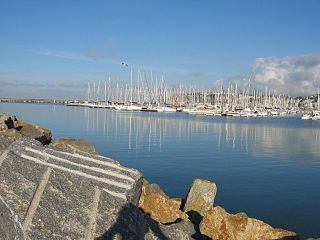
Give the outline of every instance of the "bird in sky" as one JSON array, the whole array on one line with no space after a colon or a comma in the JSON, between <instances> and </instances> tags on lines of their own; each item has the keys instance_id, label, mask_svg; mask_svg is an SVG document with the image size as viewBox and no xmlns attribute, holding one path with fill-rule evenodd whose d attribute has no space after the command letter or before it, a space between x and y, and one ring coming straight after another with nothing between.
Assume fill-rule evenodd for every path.
<instances>
[{"instance_id":1,"label":"bird in sky","mask_svg":"<svg viewBox=\"0 0 320 240\"><path fill-rule=\"evenodd\" d=\"M128 67L128 64L123 62L122 61L122 65L126 67Z\"/></svg>"}]
</instances>

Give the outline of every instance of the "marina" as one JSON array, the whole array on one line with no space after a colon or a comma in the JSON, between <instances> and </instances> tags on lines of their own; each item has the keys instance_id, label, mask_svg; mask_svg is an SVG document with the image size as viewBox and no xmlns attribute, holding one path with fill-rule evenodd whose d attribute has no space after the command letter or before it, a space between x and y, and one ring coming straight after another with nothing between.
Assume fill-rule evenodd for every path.
<instances>
[{"instance_id":1,"label":"marina","mask_svg":"<svg viewBox=\"0 0 320 240\"><path fill-rule=\"evenodd\" d=\"M66 106L75 106L112 109L126 111L163 112L182 112L194 115L226 116L233 117L264 117L285 116L299 114L303 115L302 119L307 119L318 120L317 113L320 109L320 100L319 93L314 95L312 101L295 98L289 96L267 88L263 91L256 89L250 89L250 77L248 81L248 85L244 85L240 93L238 84L229 84L226 92L221 80L220 90L213 90L211 89L203 90L193 87L183 87L181 84L179 88L169 87L162 75L160 85L157 81L153 81L152 72L150 74L151 81L140 78L137 85L133 85L132 72L131 68L130 85L126 84L122 86L118 83L112 85L110 80L104 82L104 89L101 90L100 83L88 83L87 90L87 99L84 101L67 101ZM143 74L138 69L138 77Z\"/></svg>"},{"instance_id":2,"label":"marina","mask_svg":"<svg viewBox=\"0 0 320 240\"><path fill-rule=\"evenodd\" d=\"M254 1L180 0L166 1L42 1L5 1L0 8L1 43L0 70L0 239L75 239L203 240L320 240L320 44L320 1Z\"/></svg>"},{"instance_id":3,"label":"marina","mask_svg":"<svg viewBox=\"0 0 320 240\"><path fill-rule=\"evenodd\" d=\"M302 239L312 236L317 236L320 227L317 220L320 213L320 207L317 200L320 196L319 182L320 170L320 130L319 121L303 121L299 116L252 118L224 117L186 114L181 113L169 114L154 112L126 111L118 111L109 109L73 107L61 105L21 103L0 103L0 111L9 112L13 110L18 117L53 130L55 139L71 135L80 139L86 139L97 147L98 151L103 155L113 158L125 166L137 168L150 182L157 183L169 195L173 197L183 197L194 178L200 177L216 182L218 186L218 194L215 201L215 205L223 205L231 214L244 211L251 217L258 218L275 226L296 231Z\"/></svg>"}]
</instances>

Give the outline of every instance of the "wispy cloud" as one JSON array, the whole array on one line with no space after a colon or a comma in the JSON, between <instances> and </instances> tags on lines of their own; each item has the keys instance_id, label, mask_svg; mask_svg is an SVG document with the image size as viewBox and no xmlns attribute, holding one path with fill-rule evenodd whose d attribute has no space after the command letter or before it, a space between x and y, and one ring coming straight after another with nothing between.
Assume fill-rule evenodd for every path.
<instances>
[{"instance_id":1,"label":"wispy cloud","mask_svg":"<svg viewBox=\"0 0 320 240\"><path fill-rule=\"evenodd\" d=\"M257 58L254 62L252 66L252 72L253 70L255 84L258 86L266 86L282 92L288 93L296 95L303 94L313 94L320 85L320 53L319 53L305 55L295 56L280 58L275 57Z\"/></svg>"},{"instance_id":2,"label":"wispy cloud","mask_svg":"<svg viewBox=\"0 0 320 240\"><path fill-rule=\"evenodd\" d=\"M47 88L66 89L73 88L82 88L86 85L84 81L80 82L76 82L67 80L59 80L52 82L45 82L29 80L18 80L14 81L10 80L0 80L0 85L4 87L24 88L32 88L36 89Z\"/></svg>"},{"instance_id":3,"label":"wispy cloud","mask_svg":"<svg viewBox=\"0 0 320 240\"><path fill-rule=\"evenodd\" d=\"M22 74L28 74L32 72L31 70L25 69L7 69L3 70L0 70L0 74L3 76L4 75Z\"/></svg>"},{"instance_id":4,"label":"wispy cloud","mask_svg":"<svg viewBox=\"0 0 320 240\"><path fill-rule=\"evenodd\" d=\"M79 54L70 52L53 50L43 49L30 49L32 50L27 50L27 51L37 55L59 58L71 60L84 61L93 61L93 60L87 57L82 54Z\"/></svg>"},{"instance_id":5,"label":"wispy cloud","mask_svg":"<svg viewBox=\"0 0 320 240\"><path fill-rule=\"evenodd\" d=\"M128 61L124 58L118 59L113 58L114 55L115 57L118 53L115 47L111 44L104 48L92 48L82 53L76 53L67 51L44 49L32 49L27 51L33 54L50 57L57 58L66 59L74 61L82 61L90 63L99 62L108 65L112 65L122 67L122 61L128 64L129 68L138 69L145 71L153 71L155 75L160 74L165 76L165 78L171 78L176 81L180 78L180 80L197 81L200 79L205 79L205 80L217 78L217 74L199 70L195 69L187 69L178 67L170 66L157 66L142 64L137 63Z\"/></svg>"},{"instance_id":6,"label":"wispy cloud","mask_svg":"<svg viewBox=\"0 0 320 240\"><path fill-rule=\"evenodd\" d=\"M43 49L30 49L32 50L27 50L27 51L37 55L39 55L57 58L72 60L76 61L95 62L99 61L100 62L107 64L117 65L121 66L121 60L105 59L106 53L104 52L99 53L98 49L92 50L91 54L87 53L89 52L83 53L76 53L72 52L55 50Z\"/></svg>"}]
</instances>

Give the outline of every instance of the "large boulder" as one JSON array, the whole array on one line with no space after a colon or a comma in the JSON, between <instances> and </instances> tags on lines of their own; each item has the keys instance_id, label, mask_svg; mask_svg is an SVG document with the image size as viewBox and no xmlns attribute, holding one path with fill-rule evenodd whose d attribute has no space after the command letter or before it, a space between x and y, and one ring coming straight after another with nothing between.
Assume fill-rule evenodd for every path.
<instances>
[{"instance_id":1,"label":"large boulder","mask_svg":"<svg viewBox=\"0 0 320 240\"><path fill-rule=\"evenodd\" d=\"M152 240L156 239L163 240L186 240L199 239L203 239L201 238L194 238L196 235L194 227L190 220L186 219L178 223L168 225L164 225L155 221L154 220L149 218L148 225L147 223L148 229L148 230L144 238L146 240Z\"/></svg>"},{"instance_id":2,"label":"large boulder","mask_svg":"<svg viewBox=\"0 0 320 240\"><path fill-rule=\"evenodd\" d=\"M209 208L213 206L213 205L217 190L216 184L207 180L201 179L195 179L192 184L187 196L184 208L184 210L189 216L192 221L198 224Z\"/></svg>"},{"instance_id":3,"label":"large boulder","mask_svg":"<svg viewBox=\"0 0 320 240\"><path fill-rule=\"evenodd\" d=\"M96 148L85 140L81 139L79 140L72 138L66 137L64 138L63 138L53 141L51 145L61 150L69 150L75 152L86 152L94 154L98 154Z\"/></svg>"},{"instance_id":4,"label":"large boulder","mask_svg":"<svg viewBox=\"0 0 320 240\"><path fill-rule=\"evenodd\" d=\"M296 234L296 233L281 229L274 228L267 224L259 220L251 218L238 216L227 213L223 208L219 207L215 207L209 209L201 222L200 227L200 232L204 235L214 240L259 240L282 239L299 239Z\"/></svg>"},{"instance_id":5,"label":"large boulder","mask_svg":"<svg viewBox=\"0 0 320 240\"><path fill-rule=\"evenodd\" d=\"M10 114L2 113L0 111L0 130L9 129L13 128L14 126L14 121L16 121L16 117L14 116L8 115Z\"/></svg>"},{"instance_id":6,"label":"large boulder","mask_svg":"<svg viewBox=\"0 0 320 240\"><path fill-rule=\"evenodd\" d=\"M132 236L124 239L143 239L147 228L147 216L136 206L140 197L142 181L142 174L136 170L122 166L114 160L98 155L86 153L73 153L66 151L60 151L48 145L43 146L39 141L22 136L8 147L0 159L0 196L12 211L17 220L21 225L27 239L92 239L96 237L120 234L124 236ZM3 232L11 231L12 224L7 227L0 224ZM104 239L113 239L108 237Z\"/></svg>"},{"instance_id":7,"label":"large boulder","mask_svg":"<svg viewBox=\"0 0 320 240\"><path fill-rule=\"evenodd\" d=\"M0 195L0 238L4 240L17 239L24 239L22 227L18 220L17 221L17 217L10 208L4 201Z\"/></svg>"},{"instance_id":8,"label":"large boulder","mask_svg":"<svg viewBox=\"0 0 320 240\"><path fill-rule=\"evenodd\" d=\"M137 207L142 185L142 175L137 170L125 167L113 160L99 155L82 152L76 153L58 150L50 145L43 146L40 142L26 137L21 137L7 148L7 150L0 160L0 196L6 204L4 211L0 203L0 239L7 235L10 240L20 236L23 231L26 239L89 239L114 240L118 239L135 240L141 239L152 240L172 240L191 239L195 232L192 223L187 219L175 224L164 225L151 218Z\"/></svg>"},{"instance_id":9,"label":"large boulder","mask_svg":"<svg viewBox=\"0 0 320 240\"><path fill-rule=\"evenodd\" d=\"M146 213L150 215L151 218L164 224L168 223L172 223L180 219L186 219L188 218L186 214L180 210L181 201L174 199L169 199L156 184L150 184L144 179L141 194L138 206Z\"/></svg>"},{"instance_id":10,"label":"large boulder","mask_svg":"<svg viewBox=\"0 0 320 240\"><path fill-rule=\"evenodd\" d=\"M4 129L0 130L0 155L4 152L7 147L16 140L20 138L22 136L19 132L14 129Z\"/></svg>"},{"instance_id":11,"label":"large boulder","mask_svg":"<svg viewBox=\"0 0 320 240\"><path fill-rule=\"evenodd\" d=\"M19 120L14 122L14 126L22 135L27 137L32 138L40 142L45 145L46 144L50 143L52 139L52 134L50 130L44 128L38 127L40 126L35 125Z\"/></svg>"}]
</instances>

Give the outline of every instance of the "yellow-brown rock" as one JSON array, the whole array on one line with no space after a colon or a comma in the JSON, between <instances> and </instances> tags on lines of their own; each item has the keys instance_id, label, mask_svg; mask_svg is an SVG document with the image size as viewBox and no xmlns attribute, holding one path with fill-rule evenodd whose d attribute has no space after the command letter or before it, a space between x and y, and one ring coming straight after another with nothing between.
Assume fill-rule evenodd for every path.
<instances>
[{"instance_id":1,"label":"yellow-brown rock","mask_svg":"<svg viewBox=\"0 0 320 240\"><path fill-rule=\"evenodd\" d=\"M181 201L174 199L170 199L164 194L155 187L151 185L146 181L144 180L138 206L140 208L145 212L150 215L151 218L159 222L164 223L172 223L179 219L188 219L187 215L179 209L181 204Z\"/></svg>"},{"instance_id":2,"label":"yellow-brown rock","mask_svg":"<svg viewBox=\"0 0 320 240\"><path fill-rule=\"evenodd\" d=\"M52 136L52 134L50 130L43 128L40 127L36 125L30 124L30 123L18 120L19 121L14 121L14 128L18 130L22 135L28 137L33 138L39 141L43 144L47 144L51 142Z\"/></svg>"},{"instance_id":3,"label":"yellow-brown rock","mask_svg":"<svg viewBox=\"0 0 320 240\"><path fill-rule=\"evenodd\" d=\"M94 154L98 154L96 148L85 140L80 139L80 140L75 139L66 137L67 138L62 138L54 141L52 144L52 146L53 146L60 149L61 150L70 150L74 152L79 151L86 152Z\"/></svg>"},{"instance_id":4,"label":"yellow-brown rock","mask_svg":"<svg viewBox=\"0 0 320 240\"><path fill-rule=\"evenodd\" d=\"M219 207L215 207L208 210L200 224L200 233L214 240L260 240L283 239L299 239L296 234L296 233L281 229L274 228L267 224L259 220L251 218L238 216L227 213L223 208Z\"/></svg>"},{"instance_id":5,"label":"yellow-brown rock","mask_svg":"<svg viewBox=\"0 0 320 240\"><path fill-rule=\"evenodd\" d=\"M186 201L184 208L184 210L189 216L191 220L195 223L199 224L202 218L208 209L213 206L213 205L217 190L216 184L213 182L203 179L195 179L192 184L188 193Z\"/></svg>"}]
</instances>

